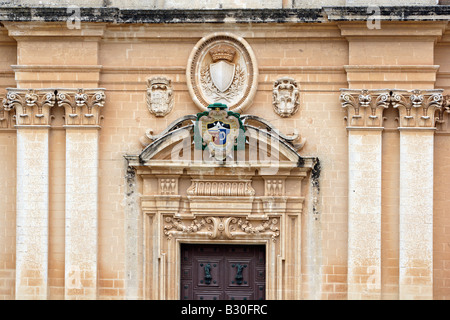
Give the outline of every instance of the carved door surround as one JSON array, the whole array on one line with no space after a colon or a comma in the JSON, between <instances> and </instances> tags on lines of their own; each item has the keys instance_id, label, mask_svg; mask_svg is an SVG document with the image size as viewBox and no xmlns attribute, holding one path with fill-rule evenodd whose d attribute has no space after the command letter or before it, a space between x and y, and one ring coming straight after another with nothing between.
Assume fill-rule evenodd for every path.
<instances>
[{"instance_id":1,"label":"carved door surround","mask_svg":"<svg viewBox=\"0 0 450 320\"><path fill-rule=\"evenodd\" d=\"M218 164L214 161L194 161L192 117L186 116L175 122L161 134L147 137L155 140L138 155L126 156L129 167L140 180L142 185L140 206L143 216L144 256L144 295L146 299L179 299L181 292L180 284L181 270L181 244L218 244L261 245L265 246L266 273L264 295L265 299L299 299L301 295L301 228L302 214L305 204L305 194L313 195L312 171L317 165L318 159L314 157L302 157L295 151L305 143L294 143L298 136L284 136L276 130L267 130L267 123L256 117L245 116L247 138L255 137L262 145L278 139L277 149L276 171L267 170L268 162L251 158L248 144L245 151L246 157ZM192 146L192 158L174 159L174 148L187 140L186 146ZM275 154L275 145L271 145L270 151ZM316 202L311 198L307 206ZM259 120L260 126L255 125Z\"/></svg>"}]
</instances>

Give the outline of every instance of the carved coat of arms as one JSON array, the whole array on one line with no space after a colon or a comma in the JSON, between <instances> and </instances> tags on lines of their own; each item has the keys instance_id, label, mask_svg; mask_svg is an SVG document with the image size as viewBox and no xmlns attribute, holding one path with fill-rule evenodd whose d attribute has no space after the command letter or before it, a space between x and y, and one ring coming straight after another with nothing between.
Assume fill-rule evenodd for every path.
<instances>
[{"instance_id":1,"label":"carved coat of arms","mask_svg":"<svg viewBox=\"0 0 450 320\"><path fill-rule=\"evenodd\" d=\"M209 110L198 114L194 133L194 141L196 148L206 149L209 151L210 157L218 161L223 161L234 158L234 150L244 148L245 138L244 128L239 114L228 110L226 105L220 103L216 103L209 106Z\"/></svg>"},{"instance_id":2,"label":"carved coat of arms","mask_svg":"<svg viewBox=\"0 0 450 320\"><path fill-rule=\"evenodd\" d=\"M293 79L288 77L284 77L279 79L274 82L273 93L273 106L276 113L282 117L289 117L296 113L298 109L299 103L299 90L297 82Z\"/></svg>"},{"instance_id":3,"label":"carved coat of arms","mask_svg":"<svg viewBox=\"0 0 450 320\"><path fill-rule=\"evenodd\" d=\"M171 80L163 77L155 77L147 80L147 104L149 111L153 114L158 117L162 117L168 114L173 108L173 91L171 83Z\"/></svg>"},{"instance_id":4,"label":"carved coat of arms","mask_svg":"<svg viewBox=\"0 0 450 320\"><path fill-rule=\"evenodd\" d=\"M251 48L245 40L240 37L227 33L209 35L198 42L190 56L187 71L187 81L189 92L195 104L203 110L207 110L208 106L215 103L226 104L231 111L240 112L250 105L257 89L258 79L258 72L255 58Z\"/></svg>"}]
</instances>

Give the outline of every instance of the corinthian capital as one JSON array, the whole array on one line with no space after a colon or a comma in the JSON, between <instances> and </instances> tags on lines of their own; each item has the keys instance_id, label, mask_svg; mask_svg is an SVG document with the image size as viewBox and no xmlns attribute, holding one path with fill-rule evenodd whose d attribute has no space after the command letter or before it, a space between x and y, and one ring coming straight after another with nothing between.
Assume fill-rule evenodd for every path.
<instances>
[{"instance_id":1,"label":"corinthian capital","mask_svg":"<svg viewBox=\"0 0 450 320\"><path fill-rule=\"evenodd\" d=\"M440 114L443 107L444 99L442 95L442 90L438 89L432 90L400 90L396 89L374 90L357 90L341 89L341 94L340 98L342 105L348 112L347 117L348 127L363 127L367 128L374 127L383 127L383 110L390 107L398 109L399 113L399 128L435 128L436 120L441 120ZM434 114L438 114L437 118Z\"/></svg>"},{"instance_id":2,"label":"corinthian capital","mask_svg":"<svg viewBox=\"0 0 450 320\"><path fill-rule=\"evenodd\" d=\"M16 118L16 125L34 125L41 126L50 124L50 108L55 105L55 89L28 89L8 88L7 91L6 101L4 103L4 110L8 111L15 110Z\"/></svg>"},{"instance_id":3,"label":"corinthian capital","mask_svg":"<svg viewBox=\"0 0 450 320\"><path fill-rule=\"evenodd\" d=\"M399 109L399 127L404 128L412 127L425 128L434 128L436 124L436 119L435 114L442 109L444 101L443 95L442 94L443 90L419 90L405 91L393 90L391 99L393 107Z\"/></svg>"},{"instance_id":4,"label":"corinthian capital","mask_svg":"<svg viewBox=\"0 0 450 320\"><path fill-rule=\"evenodd\" d=\"M389 104L390 94L390 90L369 90L363 89L359 90L341 89L340 100L342 104L342 107L347 109L347 126L350 128L378 128L383 127L383 122L384 120L383 115L384 109L388 108Z\"/></svg>"},{"instance_id":5,"label":"corinthian capital","mask_svg":"<svg viewBox=\"0 0 450 320\"><path fill-rule=\"evenodd\" d=\"M105 89L59 89L57 93L57 103L59 107L63 107L65 111L65 125L70 126L98 126L100 123L100 108L104 106L105 100Z\"/></svg>"},{"instance_id":6,"label":"corinthian capital","mask_svg":"<svg viewBox=\"0 0 450 320\"><path fill-rule=\"evenodd\" d=\"M8 107L7 100L5 95L0 94L0 129L8 129L12 127L11 118L12 120L12 114L10 114L10 108Z\"/></svg>"}]
</instances>

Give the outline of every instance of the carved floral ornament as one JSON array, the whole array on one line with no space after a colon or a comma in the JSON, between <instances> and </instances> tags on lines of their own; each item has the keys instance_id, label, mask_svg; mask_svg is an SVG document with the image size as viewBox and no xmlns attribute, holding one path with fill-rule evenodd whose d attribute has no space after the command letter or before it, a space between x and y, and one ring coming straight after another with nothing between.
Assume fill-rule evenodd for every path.
<instances>
[{"instance_id":1,"label":"carved floral ornament","mask_svg":"<svg viewBox=\"0 0 450 320\"><path fill-rule=\"evenodd\" d=\"M3 110L10 112L15 109L15 117L17 125L50 125L51 119L50 109L56 106L65 108L65 125L99 125L100 119L99 108L103 107L105 102L105 96L104 89L28 89L8 88L7 95L3 102Z\"/></svg>"},{"instance_id":2,"label":"carved floral ornament","mask_svg":"<svg viewBox=\"0 0 450 320\"><path fill-rule=\"evenodd\" d=\"M252 102L257 89L258 81L258 69L256 60L253 51L247 42L242 38L230 33L215 33L201 39L196 45L190 55L186 73L189 92L195 104L203 111L207 110L208 106L215 103L227 104L230 110L238 113L244 111Z\"/></svg>"},{"instance_id":3,"label":"carved floral ornament","mask_svg":"<svg viewBox=\"0 0 450 320\"><path fill-rule=\"evenodd\" d=\"M437 120L443 119L439 115L443 106L444 100L442 93L443 90L399 90L395 89L391 90L387 89L381 90L357 90L341 89L341 94L340 99L342 107L346 108L348 113L346 118L349 127L382 127L384 119L383 114L384 109L391 107L395 108L399 110L399 127L405 128L410 127L417 127L434 128Z\"/></svg>"},{"instance_id":4,"label":"carved floral ornament","mask_svg":"<svg viewBox=\"0 0 450 320\"><path fill-rule=\"evenodd\" d=\"M264 220L250 222L246 217L202 217L191 219L187 219L175 218L171 216L165 217L164 233L170 241L172 238L175 233L187 234L203 234L207 235L209 239L233 239L238 235L269 235L274 242L280 234L279 229L279 218L271 218Z\"/></svg>"}]
</instances>

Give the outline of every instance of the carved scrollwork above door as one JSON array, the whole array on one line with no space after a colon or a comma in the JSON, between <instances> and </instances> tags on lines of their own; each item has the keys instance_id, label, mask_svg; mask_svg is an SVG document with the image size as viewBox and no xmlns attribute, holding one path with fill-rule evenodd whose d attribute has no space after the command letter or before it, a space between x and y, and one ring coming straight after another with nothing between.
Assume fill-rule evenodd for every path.
<instances>
[{"instance_id":1,"label":"carved scrollwork above door","mask_svg":"<svg viewBox=\"0 0 450 320\"><path fill-rule=\"evenodd\" d=\"M165 224L163 230L169 241L175 233L205 235L210 239L224 239L228 240L235 239L237 235L246 236L250 236L269 235L274 242L280 234L279 225L280 222L278 217L274 217L267 219L250 220L246 217L199 217L182 219L184 218L176 218L172 216L166 216L164 220Z\"/></svg>"}]
</instances>

